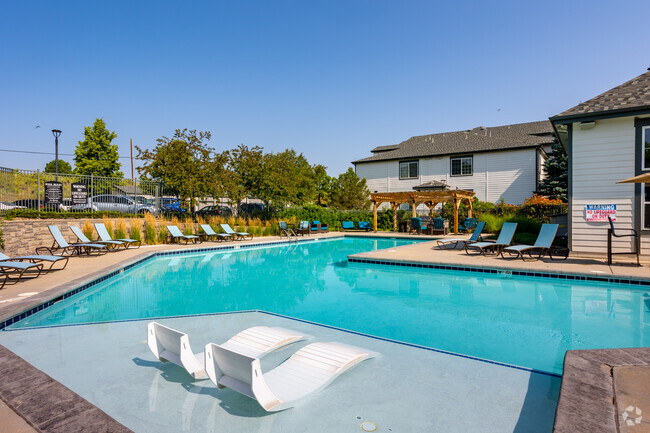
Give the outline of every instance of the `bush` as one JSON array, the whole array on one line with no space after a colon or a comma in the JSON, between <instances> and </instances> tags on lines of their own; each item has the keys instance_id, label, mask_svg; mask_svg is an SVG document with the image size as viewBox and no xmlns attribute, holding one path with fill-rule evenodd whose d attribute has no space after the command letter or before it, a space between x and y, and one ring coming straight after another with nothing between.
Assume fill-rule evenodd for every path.
<instances>
[{"instance_id":1,"label":"bush","mask_svg":"<svg viewBox=\"0 0 650 433\"><path fill-rule=\"evenodd\" d=\"M127 237L126 228L126 223L124 219L119 219L117 223L116 222L115 234L115 238L118 239L123 239Z\"/></svg>"},{"instance_id":2,"label":"bush","mask_svg":"<svg viewBox=\"0 0 650 433\"><path fill-rule=\"evenodd\" d=\"M68 211L58 212L44 211L40 212L34 209L15 209L8 211L5 215L5 219L10 220L16 218L24 218L29 219L33 218L40 219L77 219L100 218L104 217L115 218L129 216L131 215L118 212L72 212Z\"/></svg>"},{"instance_id":3,"label":"bush","mask_svg":"<svg viewBox=\"0 0 650 433\"><path fill-rule=\"evenodd\" d=\"M324 208L312 205L301 207L293 207L285 209L279 212L277 216L279 220L287 221L296 223L300 221L313 221L315 220L328 225L330 230L341 230L341 221L353 221L356 225L360 221L369 221L372 226L373 216L372 211L366 210L339 210ZM392 230L393 225L392 210L389 209L378 212L378 230Z\"/></svg>"},{"instance_id":4,"label":"bush","mask_svg":"<svg viewBox=\"0 0 650 433\"><path fill-rule=\"evenodd\" d=\"M544 222L548 223L550 218L549 217L553 215L562 214L567 212L567 204L562 202L560 199L551 199L536 195L534 195L525 201L519 209L519 213L528 217L537 219Z\"/></svg>"},{"instance_id":5,"label":"bush","mask_svg":"<svg viewBox=\"0 0 650 433\"><path fill-rule=\"evenodd\" d=\"M5 246L5 242L4 240L2 227L3 223L3 221L4 220L0 219L0 250L3 250Z\"/></svg>"},{"instance_id":6,"label":"bush","mask_svg":"<svg viewBox=\"0 0 650 433\"><path fill-rule=\"evenodd\" d=\"M115 238L114 234L113 225L113 221L104 215L102 218L102 222L105 226L108 233L111 238Z\"/></svg>"},{"instance_id":7,"label":"bush","mask_svg":"<svg viewBox=\"0 0 650 433\"><path fill-rule=\"evenodd\" d=\"M91 240L94 238L93 231L94 229L92 223L88 220L86 219L83 226L82 231L87 238Z\"/></svg>"},{"instance_id":8,"label":"bush","mask_svg":"<svg viewBox=\"0 0 650 433\"><path fill-rule=\"evenodd\" d=\"M511 215L503 216L486 213L486 214L479 215L477 219L485 222L485 226L483 230L487 233L499 233L504 222L509 222L518 223L515 237L516 240L518 235L526 233L534 235L533 244L541 227L541 222L537 220L518 215Z\"/></svg>"},{"instance_id":9,"label":"bush","mask_svg":"<svg viewBox=\"0 0 650 433\"><path fill-rule=\"evenodd\" d=\"M145 233L145 243L151 245L156 244L158 240L157 226L157 222L154 216L148 213L144 217Z\"/></svg>"},{"instance_id":10,"label":"bush","mask_svg":"<svg viewBox=\"0 0 650 433\"><path fill-rule=\"evenodd\" d=\"M137 217L132 217L130 220L130 232L129 237L134 240L139 241L143 240L142 239L142 234L141 230L142 226L142 222L143 220Z\"/></svg>"}]
</instances>

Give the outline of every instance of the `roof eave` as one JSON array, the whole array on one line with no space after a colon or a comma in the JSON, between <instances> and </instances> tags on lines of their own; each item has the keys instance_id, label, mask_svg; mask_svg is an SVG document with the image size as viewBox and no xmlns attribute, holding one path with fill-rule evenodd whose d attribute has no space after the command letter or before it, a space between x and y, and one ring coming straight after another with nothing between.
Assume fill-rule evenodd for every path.
<instances>
[{"instance_id":1,"label":"roof eave","mask_svg":"<svg viewBox=\"0 0 650 433\"><path fill-rule=\"evenodd\" d=\"M609 118L623 117L644 114L650 114L650 105L643 106L639 106L595 112L574 114L565 116L557 115L549 118L555 130L555 124L565 124Z\"/></svg>"}]
</instances>

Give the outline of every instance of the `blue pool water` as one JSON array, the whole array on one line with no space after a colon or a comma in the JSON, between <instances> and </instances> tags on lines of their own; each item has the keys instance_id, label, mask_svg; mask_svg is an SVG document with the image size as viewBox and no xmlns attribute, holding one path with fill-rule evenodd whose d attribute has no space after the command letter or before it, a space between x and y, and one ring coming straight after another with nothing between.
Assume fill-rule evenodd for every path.
<instances>
[{"instance_id":1,"label":"blue pool water","mask_svg":"<svg viewBox=\"0 0 650 433\"><path fill-rule=\"evenodd\" d=\"M161 257L148 261L15 324L11 328L59 325L179 315L258 309L383 337L560 374L565 350L615 347L638 347L650 345L650 337L644 333L650 330L650 292L626 285L472 273L348 263L346 259L350 254L405 245L413 240L346 238L271 247Z\"/></svg>"}]
</instances>

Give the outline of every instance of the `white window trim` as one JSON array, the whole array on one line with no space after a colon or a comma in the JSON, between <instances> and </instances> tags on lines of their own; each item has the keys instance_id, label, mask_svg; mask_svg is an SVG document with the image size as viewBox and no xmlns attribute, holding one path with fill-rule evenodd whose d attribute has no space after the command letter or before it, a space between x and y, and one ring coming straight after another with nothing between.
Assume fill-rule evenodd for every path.
<instances>
[{"instance_id":1,"label":"white window trim","mask_svg":"<svg viewBox=\"0 0 650 433\"><path fill-rule=\"evenodd\" d=\"M452 177L456 177L473 176L474 172L473 167L473 155L468 156L451 157L450 160L450 166L449 164L450 172L450 176ZM471 161L471 173L469 174L462 174L462 160L465 159L470 159ZM452 169L453 165L453 161L457 159L461 161L460 171L461 169L461 174L453 174L453 170Z\"/></svg>"},{"instance_id":2,"label":"white window trim","mask_svg":"<svg viewBox=\"0 0 650 433\"><path fill-rule=\"evenodd\" d=\"M420 177L419 160L410 160L408 161L399 161L398 166L398 170L399 180L404 180L417 179ZM401 170L402 164L409 164L409 176L407 177L402 177L401 174ZM416 162L417 166L417 175L413 177L410 177L410 164L411 164Z\"/></svg>"},{"instance_id":3,"label":"white window trim","mask_svg":"<svg viewBox=\"0 0 650 433\"><path fill-rule=\"evenodd\" d=\"M641 205L641 231L650 230L650 227L646 227L645 225L646 217L645 212L646 214L646 205L650 203L650 202L646 201L646 185L649 185L647 184L642 184Z\"/></svg>"},{"instance_id":4,"label":"white window trim","mask_svg":"<svg viewBox=\"0 0 650 433\"><path fill-rule=\"evenodd\" d=\"M645 158L646 150L645 146L647 133L648 134L650 131L650 126L643 126L642 129L641 144L642 150L641 148L642 168L644 170L650 170L650 166L646 166L645 163L646 163Z\"/></svg>"}]
</instances>

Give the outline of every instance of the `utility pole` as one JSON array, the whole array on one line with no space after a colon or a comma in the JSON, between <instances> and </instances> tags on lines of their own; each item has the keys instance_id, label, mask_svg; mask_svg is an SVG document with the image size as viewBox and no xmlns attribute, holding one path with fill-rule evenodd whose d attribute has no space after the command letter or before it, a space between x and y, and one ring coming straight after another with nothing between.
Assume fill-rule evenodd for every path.
<instances>
[{"instance_id":1,"label":"utility pole","mask_svg":"<svg viewBox=\"0 0 650 433\"><path fill-rule=\"evenodd\" d=\"M58 182L58 138L60 135L62 131L61 130L53 129L52 132L55 138L55 173L56 179Z\"/></svg>"},{"instance_id":2,"label":"utility pole","mask_svg":"<svg viewBox=\"0 0 650 433\"><path fill-rule=\"evenodd\" d=\"M132 137L130 140L131 164L132 174L132 181L134 181L134 171L133 156L133 152Z\"/></svg>"}]
</instances>

